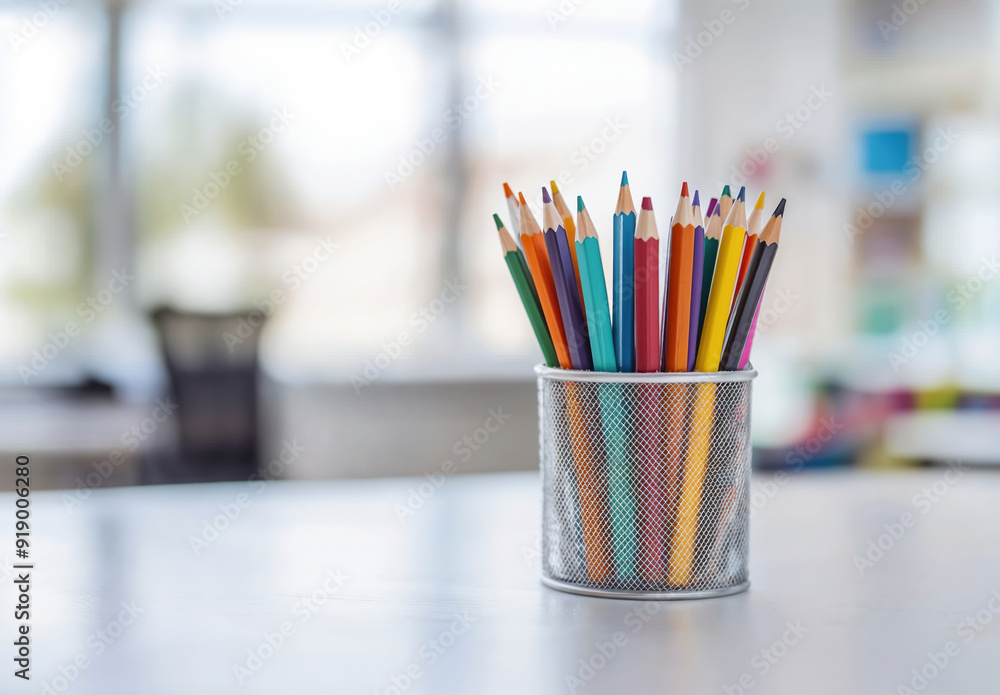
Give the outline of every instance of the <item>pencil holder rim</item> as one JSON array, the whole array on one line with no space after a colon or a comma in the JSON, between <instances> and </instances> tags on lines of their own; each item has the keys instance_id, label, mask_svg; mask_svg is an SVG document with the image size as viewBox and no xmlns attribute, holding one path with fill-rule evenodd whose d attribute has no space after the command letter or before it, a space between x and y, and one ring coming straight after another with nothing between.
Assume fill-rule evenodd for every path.
<instances>
[{"instance_id":1,"label":"pencil holder rim","mask_svg":"<svg viewBox=\"0 0 1000 695\"><path fill-rule=\"evenodd\" d=\"M539 364L534 367L535 374L541 378L574 382L611 383L691 384L702 383L738 383L751 381L757 377L758 373L751 364L741 371L713 372L657 372L653 373L621 372L601 372L555 368Z\"/></svg>"}]
</instances>

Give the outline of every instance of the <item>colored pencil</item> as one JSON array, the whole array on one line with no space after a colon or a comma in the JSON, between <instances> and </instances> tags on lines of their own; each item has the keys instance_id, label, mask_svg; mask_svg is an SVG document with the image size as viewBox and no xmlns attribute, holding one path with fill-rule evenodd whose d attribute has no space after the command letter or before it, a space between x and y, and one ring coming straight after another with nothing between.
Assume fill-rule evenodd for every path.
<instances>
[{"instance_id":1,"label":"colored pencil","mask_svg":"<svg viewBox=\"0 0 1000 695\"><path fill-rule=\"evenodd\" d=\"M697 384L695 399L688 428L687 454L684 465L683 479L672 536L668 581L675 587L685 587L691 582L694 569L694 559L703 484L708 464L712 434L717 385L713 383ZM720 246L695 367L697 371L718 372L731 299L746 230L745 201L745 190L741 189L729 215Z\"/></svg>"},{"instance_id":2,"label":"colored pencil","mask_svg":"<svg viewBox=\"0 0 1000 695\"><path fill-rule=\"evenodd\" d=\"M597 384L597 391L601 417L601 440L592 442L598 463L602 460L602 453L606 458L608 504L605 511L611 535L609 558L613 559L617 575L622 578L633 575L636 545L634 498L627 455L626 438L627 404L624 400L624 390L621 384ZM582 199L578 196L577 205L576 244L595 371L617 372L606 285L596 229Z\"/></svg>"},{"instance_id":3,"label":"colored pencil","mask_svg":"<svg viewBox=\"0 0 1000 695\"><path fill-rule=\"evenodd\" d=\"M584 204L582 197L577 196L577 219L575 244L584 298L584 306L587 319L592 357L595 371L617 372L611 325L609 305L601 255L597 233L591 218Z\"/></svg>"},{"instance_id":4,"label":"colored pencil","mask_svg":"<svg viewBox=\"0 0 1000 695\"><path fill-rule=\"evenodd\" d=\"M516 238L519 238L521 234L520 221L520 205L517 198L508 184L504 181L503 185L507 207L511 220L511 224Z\"/></svg>"},{"instance_id":5,"label":"colored pencil","mask_svg":"<svg viewBox=\"0 0 1000 695\"><path fill-rule=\"evenodd\" d=\"M716 204L710 213L705 232L705 244L703 268L703 279L699 318L698 341L700 342L703 330L706 313L723 226L723 219L720 205Z\"/></svg>"},{"instance_id":6,"label":"colored pencil","mask_svg":"<svg viewBox=\"0 0 1000 695\"><path fill-rule=\"evenodd\" d=\"M688 356L687 371L693 371L696 359L698 332L700 320L700 302L704 273L705 230L700 206L699 193L696 189L693 200L692 211L695 228L694 233L694 249L692 267L692 279L690 301L690 318L688 332Z\"/></svg>"},{"instance_id":7,"label":"colored pencil","mask_svg":"<svg viewBox=\"0 0 1000 695\"><path fill-rule=\"evenodd\" d=\"M713 278L703 331L699 344L696 366L697 371L710 372L718 370L720 362L733 292L740 261L746 230L746 220L744 203L745 189L741 188L740 193L732 209L723 233Z\"/></svg>"},{"instance_id":8,"label":"colored pencil","mask_svg":"<svg viewBox=\"0 0 1000 695\"><path fill-rule=\"evenodd\" d=\"M554 180L550 180L550 189L552 201L563 221L563 226L568 239L570 252L572 259L578 294L580 298L581 306L585 306L585 300L583 292L577 250L575 246L576 228L572 212L566 203Z\"/></svg>"},{"instance_id":9,"label":"colored pencil","mask_svg":"<svg viewBox=\"0 0 1000 695\"><path fill-rule=\"evenodd\" d=\"M741 288L736 307L731 318L725 347L722 356L721 370L729 371L738 369L764 289L778 246L785 204L785 199L782 199L761 235L758 241L748 268L746 280Z\"/></svg>"},{"instance_id":10,"label":"colored pencil","mask_svg":"<svg viewBox=\"0 0 1000 695\"><path fill-rule=\"evenodd\" d=\"M494 220L496 224L505 260L544 357L547 367L558 367L558 360L542 311L541 305L535 289L525 271L524 259L521 251L515 243L510 233L504 226L499 216L494 213Z\"/></svg>"},{"instance_id":11,"label":"colored pencil","mask_svg":"<svg viewBox=\"0 0 1000 695\"><path fill-rule=\"evenodd\" d=\"M633 448L638 477L636 484L638 500L637 515L639 533L638 562L641 577L647 582L656 583L662 581L665 575L664 558L665 527L662 443L659 430L662 420L659 411L659 396L654 389L643 389L636 396L637 428ZM636 372L657 372L660 366L659 303L659 239L651 198L646 197L642 200L634 241L635 328Z\"/></svg>"},{"instance_id":12,"label":"colored pencil","mask_svg":"<svg viewBox=\"0 0 1000 695\"><path fill-rule=\"evenodd\" d=\"M527 206L523 193L519 193L520 223L522 244L526 260L536 287L540 302L560 367L566 369L572 369L560 308L557 300L555 286L544 238L533 215Z\"/></svg>"},{"instance_id":13,"label":"colored pencil","mask_svg":"<svg viewBox=\"0 0 1000 695\"><path fill-rule=\"evenodd\" d=\"M687 182L682 187L670 234L669 273L667 296L667 315L666 320L663 371L680 372L688 370L688 336L691 314L692 271L693 267L695 227Z\"/></svg>"},{"instance_id":14,"label":"colored pencil","mask_svg":"<svg viewBox=\"0 0 1000 695\"><path fill-rule=\"evenodd\" d=\"M747 235L759 235L763 228L766 220L763 213L763 209L765 201L765 193L763 190L759 195L752 211L747 220Z\"/></svg>"},{"instance_id":15,"label":"colored pencil","mask_svg":"<svg viewBox=\"0 0 1000 695\"><path fill-rule=\"evenodd\" d=\"M747 230L739 270L734 288L734 293L730 313L734 310L737 297L742 286L753 251L756 246L759 234L764 224L763 210L765 194L762 190L747 221Z\"/></svg>"},{"instance_id":16,"label":"colored pencil","mask_svg":"<svg viewBox=\"0 0 1000 695\"><path fill-rule=\"evenodd\" d=\"M565 382L567 414L573 433L571 444L577 492L580 503L581 527L587 576L594 583L603 583L613 576L613 553L611 549L609 521L607 510L608 499L599 460L597 441L599 416L592 407L584 407L582 391L586 386L575 382Z\"/></svg>"},{"instance_id":17,"label":"colored pencil","mask_svg":"<svg viewBox=\"0 0 1000 695\"><path fill-rule=\"evenodd\" d=\"M634 576L637 549L636 510L634 487L635 470L630 463L629 447L630 435L628 424L634 415L631 399L627 398L624 384L616 383L598 384L597 393L601 409L603 439L607 456L607 484L610 501L609 513L612 536L612 549L617 577L621 580Z\"/></svg>"},{"instance_id":18,"label":"colored pencil","mask_svg":"<svg viewBox=\"0 0 1000 695\"><path fill-rule=\"evenodd\" d=\"M749 363L750 356L753 343L755 337L758 320L763 301L763 293L755 311L749 335L740 360L739 369L744 369ZM764 293L766 293L766 284L764 288Z\"/></svg>"},{"instance_id":19,"label":"colored pencil","mask_svg":"<svg viewBox=\"0 0 1000 695\"><path fill-rule=\"evenodd\" d=\"M634 242L635 323L636 372L655 372L659 370L660 359L659 338L659 239L651 199L644 196L638 219Z\"/></svg>"},{"instance_id":20,"label":"colored pencil","mask_svg":"<svg viewBox=\"0 0 1000 695\"><path fill-rule=\"evenodd\" d=\"M630 191L626 172L623 172L618 199L613 219L613 295L612 316L613 336L618 370L622 372L635 372L634 335L634 238L636 226L636 214Z\"/></svg>"},{"instance_id":21,"label":"colored pencil","mask_svg":"<svg viewBox=\"0 0 1000 695\"><path fill-rule=\"evenodd\" d=\"M574 369L585 370L593 370L586 320L581 304L566 233L562 221L547 189L543 187L543 222L545 226L544 239L551 267L558 302L560 307L571 364Z\"/></svg>"},{"instance_id":22,"label":"colored pencil","mask_svg":"<svg viewBox=\"0 0 1000 695\"><path fill-rule=\"evenodd\" d=\"M725 185L719 199L718 203L720 210L720 214L724 224L728 219L728 217L734 202L730 192L730 189L729 185Z\"/></svg>"}]
</instances>

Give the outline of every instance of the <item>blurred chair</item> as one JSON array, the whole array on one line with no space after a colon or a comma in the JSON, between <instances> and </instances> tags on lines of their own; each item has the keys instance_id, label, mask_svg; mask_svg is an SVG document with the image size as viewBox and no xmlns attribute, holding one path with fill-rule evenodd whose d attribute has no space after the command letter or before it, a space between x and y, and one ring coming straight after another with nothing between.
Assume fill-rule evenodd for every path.
<instances>
[{"instance_id":1,"label":"blurred chair","mask_svg":"<svg viewBox=\"0 0 1000 695\"><path fill-rule=\"evenodd\" d=\"M160 452L148 457L144 465L143 481L149 483L175 483L244 480L259 469L258 410L258 354L259 336L264 319L258 314L194 314L161 307L152 313L167 371L169 396L178 406L176 413L177 448L172 452Z\"/></svg>"}]
</instances>

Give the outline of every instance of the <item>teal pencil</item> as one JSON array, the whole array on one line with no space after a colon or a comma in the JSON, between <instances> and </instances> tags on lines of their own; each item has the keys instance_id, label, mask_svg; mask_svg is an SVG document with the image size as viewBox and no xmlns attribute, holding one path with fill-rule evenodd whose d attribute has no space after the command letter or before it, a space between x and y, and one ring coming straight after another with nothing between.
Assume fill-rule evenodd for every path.
<instances>
[{"instance_id":1,"label":"teal pencil","mask_svg":"<svg viewBox=\"0 0 1000 695\"><path fill-rule=\"evenodd\" d=\"M637 550L635 494L635 483L632 466L628 464L628 443L630 439L627 424L630 418L630 404L625 395L623 384L613 383L597 384L597 392L601 410L602 432L607 458L607 484L609 499L613 557L617 578L622 579L636 576L635 561Z\"/></svg>"},{"instance_id":2,"label":"teal pencil","mask_svg":"<svg viewBox=\"0 0 1000 695\"><path fill-rule=\"evenodd\" d=\"M612 372L617 371L614 349L607 292L600 250L596 230L585 206L582 197L578 196L578 221L576 227L576 246L578 263L586 313L594 370Z\"/></svg>"},{"instance_id":3,"label":"teal pencil","mask_svg":"<svg viewBox=\"0 0 1000 695\"><path fill-rule=\"evenodd\" d=\"M635 576L635 556L637 551L635 525L634 483L627 457L627 402L622 384L603 383L596 385L601 414L601 424L603 447L599 446L594 459L607 474L596 479L605 478L610 502L603 511L609 517L611 533L611 548L616 575L621 579ZM586 310L595 371L616 372L617 368L605 278L596 229L581 197L577 197L578 211L576 230L577 255Z\"/></svg>"}]
</instances>

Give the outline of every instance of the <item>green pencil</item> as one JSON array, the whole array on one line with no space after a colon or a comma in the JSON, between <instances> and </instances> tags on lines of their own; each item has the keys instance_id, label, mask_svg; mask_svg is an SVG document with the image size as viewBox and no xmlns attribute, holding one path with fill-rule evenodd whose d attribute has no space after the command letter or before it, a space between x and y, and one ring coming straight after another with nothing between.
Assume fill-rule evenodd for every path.
<instances>
[{"instance_id":1,"label":"green pencil","mask_svg":"<svg viewBox=\"0 0 1000 695\"><path fill-rule=\"evenodd\" d=\"M494 214L494 219L496 223L505 260L543 354L546 365L550 367L558 367L559 365L555 350L547 327L543 317L537 292L529 274L526 270L527 265L522 253L505 227L498 215Z\"/></svg>"},{"instance_id":2,"label":"green pencil","mask_svg":"<svg viewBox=\"0 0 1000 695\"><path fill-rule=\"evenodd\" d=\"M705 233L702 282L698 328L698 337L699 345L704 323L720 242L720 238L724 220L721 209L721 200L709 214L708 222L705 226ZM729 186L727 185L723 192L723 197L729 198Z\"/></svg>"}]
</instances>

